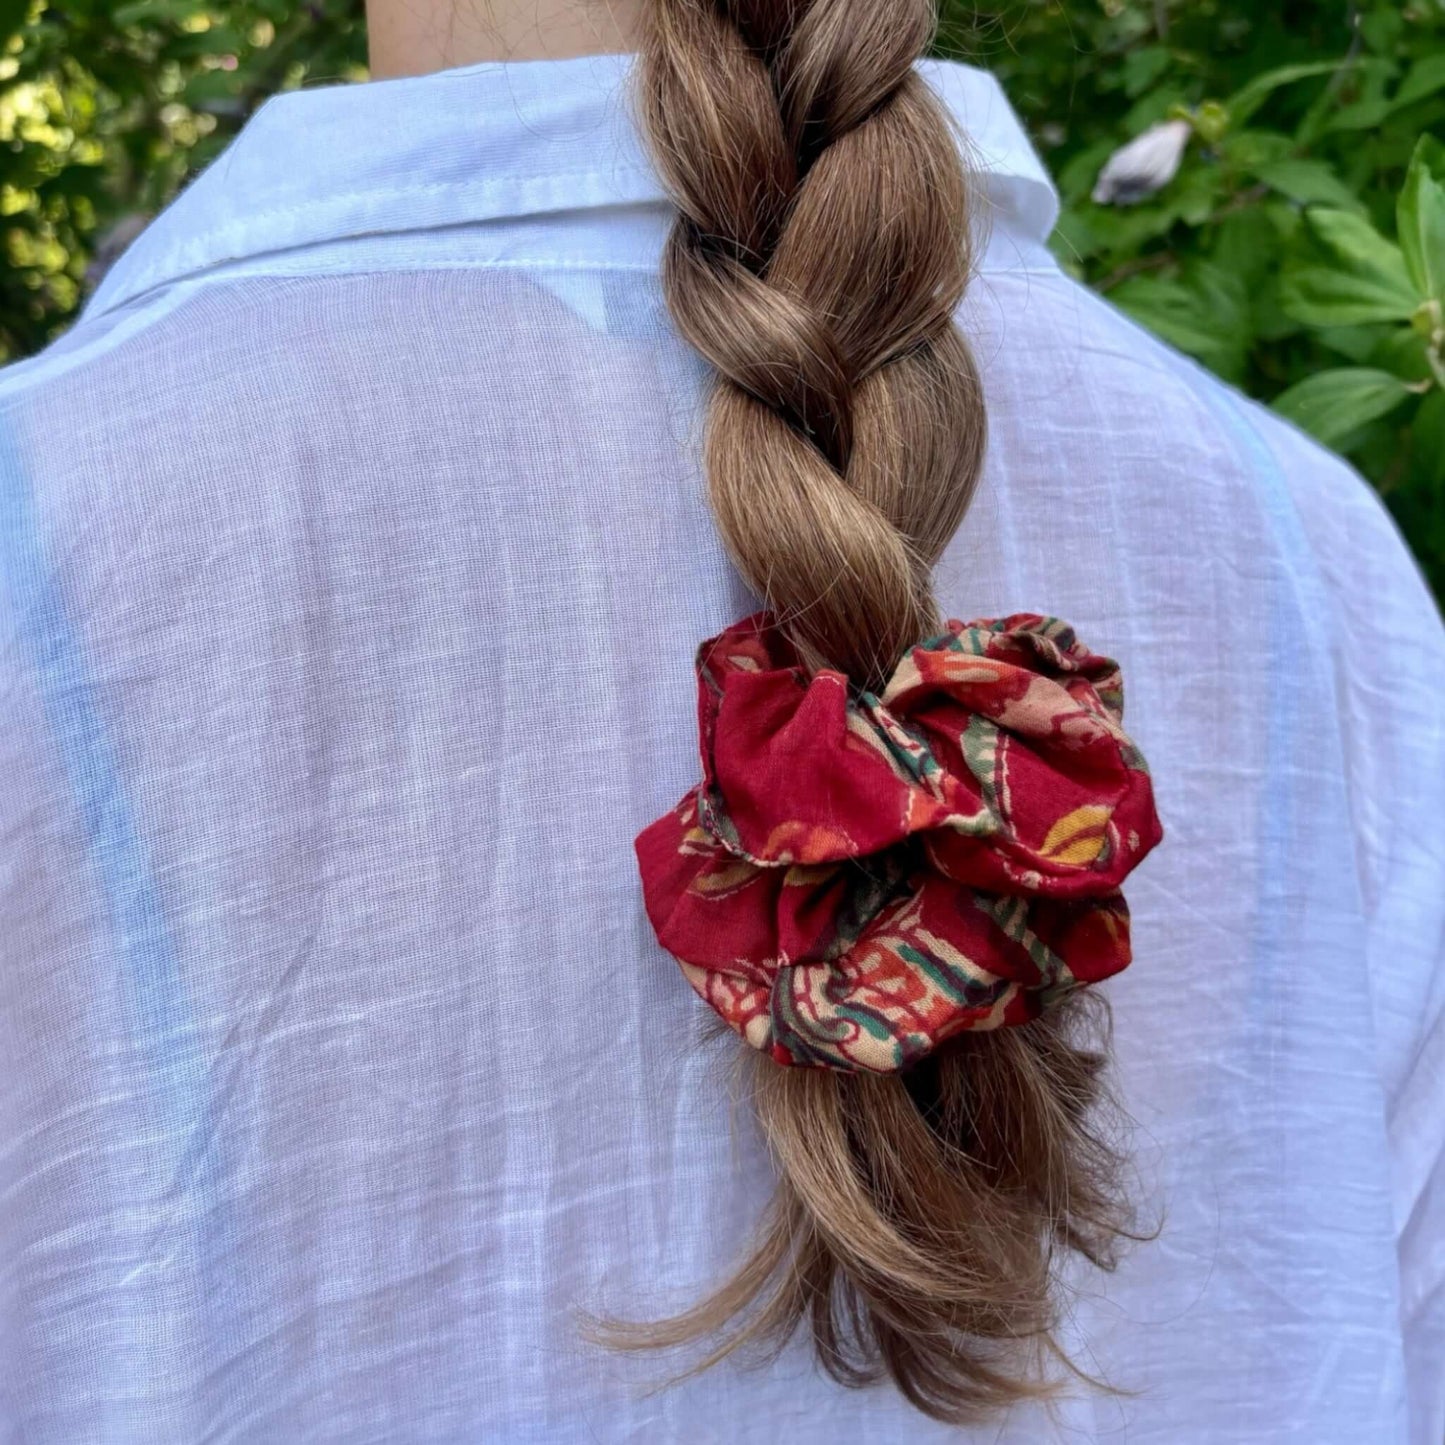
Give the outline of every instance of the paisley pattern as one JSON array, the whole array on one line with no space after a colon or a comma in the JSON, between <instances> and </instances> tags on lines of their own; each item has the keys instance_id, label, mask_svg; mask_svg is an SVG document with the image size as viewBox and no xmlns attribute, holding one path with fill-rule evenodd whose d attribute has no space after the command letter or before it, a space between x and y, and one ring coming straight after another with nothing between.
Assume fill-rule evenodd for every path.
<instances>
[{"instance_id":1,"label":"paisley pattern","mask_svg":"<svg viewBox=\"0 0 1445 1445\"><path fill-rule=\"evenodd\" d=\"M1114 975L1130 962L1129 915L1119 886L1161 837L1147 766L1121 725L1123 697L1118 666L1086 650L1062 621L1031 614L948 625L902 657L880 694L857 690L837 671L807 675L769 615L760 612L704 643L697 654L702 782L636 839L645 905L656 934L698 993L745 1039L783 1064L885 1072L906 1068L961 1031L1024 1023L1071 990Z\"/></svg>"}]
</instances>

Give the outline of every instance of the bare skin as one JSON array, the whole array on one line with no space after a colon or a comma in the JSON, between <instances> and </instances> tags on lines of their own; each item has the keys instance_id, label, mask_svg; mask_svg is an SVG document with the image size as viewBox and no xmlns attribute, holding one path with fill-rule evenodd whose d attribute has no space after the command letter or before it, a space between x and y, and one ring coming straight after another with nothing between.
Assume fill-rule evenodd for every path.
<instances>
[{"instance_id":1,"label":"bare skin","mask_svg":"<svg viewBox=\"0 0 1445 1445\"><path fill-rule=\"evenodd\" d=\"M634 50L642 0L366 0L371 75L376 79L419 74L487 61L551 59Z\"/></svg>"}]
</instances>

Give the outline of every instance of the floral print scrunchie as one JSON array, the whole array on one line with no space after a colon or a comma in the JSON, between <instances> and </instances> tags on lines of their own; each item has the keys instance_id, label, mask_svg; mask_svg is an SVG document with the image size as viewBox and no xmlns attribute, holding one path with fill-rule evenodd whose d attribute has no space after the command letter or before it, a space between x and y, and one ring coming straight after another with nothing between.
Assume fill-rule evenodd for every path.
<instances>
[{"instance_id":1,"label":"floral print scrunchie","mask_svg":"<svg viewBox=\"0 0 1445 1445\"><path fill-rule=\"evenodd\" d=\"M1106 979L1130 962L1129 915L1119 885L1162 836L1146 763L1121 726L1122 684L1116 663L1088 652L1058 619L1028 614L948 625L902 657L880 694L857 690L836 670L807 677L781 632L760 612L702 644L697 655L702 782L636 839L646 909L661 945L676 957L693 988L749 1043L782 1064L884 1072L907 1068L957 1033L1026 1022L1073 988Z\"/></svg>"}]
</instances>

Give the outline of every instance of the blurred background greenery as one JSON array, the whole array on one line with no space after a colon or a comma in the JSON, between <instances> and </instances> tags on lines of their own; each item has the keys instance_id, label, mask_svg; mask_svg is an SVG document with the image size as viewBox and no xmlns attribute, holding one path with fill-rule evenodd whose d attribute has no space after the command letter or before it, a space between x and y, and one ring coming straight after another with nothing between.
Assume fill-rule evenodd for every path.
<instances>
[{"instance_id":1,"label":"blurred background greenery","mask_svg":"<svg viewBox=\"0 0 1445 1445\"><path fill-rule=\"evenodd\" d=\"M938 49L990 67L1001 77L1061 187L1065 210L1054 244L1063 265L1169 341L1343 451L1383 493L1438 592L1445 596L1445 151L1428 137L1445 135L1445 0L999 0L945 0ZM33 353L68 325L97 274L196 170L208 163L267 96L280 89L365 78L362 0L0 0L0 360ZM1119 147L1155 128L1146 161L1112 198L1093 200L1101 170Z\"/></svg>"}]
</instances>

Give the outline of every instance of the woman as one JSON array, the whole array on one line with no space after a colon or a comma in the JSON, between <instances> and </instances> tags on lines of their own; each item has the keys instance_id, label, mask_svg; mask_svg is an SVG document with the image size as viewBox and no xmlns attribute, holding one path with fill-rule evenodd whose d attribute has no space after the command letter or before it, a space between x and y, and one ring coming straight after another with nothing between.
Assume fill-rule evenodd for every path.
<instances>
[{"instance_id":1,"label":"woman","mask_svg":"<svg viewBox=\"0 0 1445 1445\"><path fill-rule=\"evenodd\" d=\"M26 1442L1047 1440L1437 1442L1445 1425L1445 1033L1442 979L1445 641L1424 586L1376 499L1345 465L1161 346L1064 278L1046 250L1055 194L993 80L961 65L916 64L933 18L921 0L614 0L608 7L375 3L372 84L280 96L122 258L66 339L0 378L4 810L4 1427Z\"/></svg>"}]
</instances>

